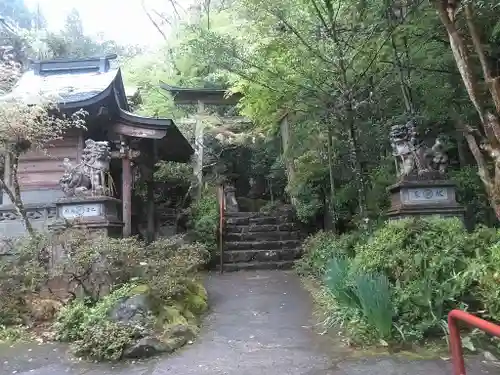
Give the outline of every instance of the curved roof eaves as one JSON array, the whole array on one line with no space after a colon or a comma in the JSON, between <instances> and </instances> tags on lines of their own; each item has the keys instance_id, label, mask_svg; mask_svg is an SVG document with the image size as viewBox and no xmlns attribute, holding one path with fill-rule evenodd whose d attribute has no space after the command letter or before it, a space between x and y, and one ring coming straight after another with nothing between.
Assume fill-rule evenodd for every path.
<instances>
[{"instance_id":1,"label":"curved roof eaves","mask_svg":"<svg viewBox=\"0 0 500 375\"><path fill-rule=\"evenodd\" d=\"M66 72L58 74L45 74L37 75L33 71L29 71L23 74L14 88L4 99L9 99L20 100L28 104L32 104L40 97L49 99L65 107L82 107L92 104L100 99L102 93L108 93L120 69L113 69L106 72Z\"/></svg>"}]
</instances>

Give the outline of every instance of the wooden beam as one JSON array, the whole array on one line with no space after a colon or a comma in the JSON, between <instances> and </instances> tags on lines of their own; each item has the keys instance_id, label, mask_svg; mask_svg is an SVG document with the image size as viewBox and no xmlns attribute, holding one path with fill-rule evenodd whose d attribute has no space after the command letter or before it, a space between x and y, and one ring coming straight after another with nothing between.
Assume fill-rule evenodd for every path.
<instances>
[{"instance_id":1,"label":"wooden beam","mask_svg":"<svg viewBox=\"0 0 500 375\"><path fill-rule=\"evenodd\" d=\"M123 230L123 237L130 237L132 233L132 175L131 158L130 158L128 145L123 146L122 159L122 211L124 225Z\"/></svg>"},{"instance_id":2,"label":"wooden beam","mask_svg":"<svg viewBox=\"0 0 500 375\"><path fill-rule=\"evenodd\" d=\"M154 129L143 127L134 126L126 124L120 123L115 123L113 126L113 131L120 135L124 135L129 137L142 138L157 139L161 139L165 137L167 133L167 129Z\"/></svg>"}]
</instances>

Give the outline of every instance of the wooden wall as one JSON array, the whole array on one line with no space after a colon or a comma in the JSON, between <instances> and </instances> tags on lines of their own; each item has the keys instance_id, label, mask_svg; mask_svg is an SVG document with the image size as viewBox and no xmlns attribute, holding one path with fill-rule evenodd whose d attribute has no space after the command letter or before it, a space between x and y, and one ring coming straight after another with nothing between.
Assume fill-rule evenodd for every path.
<instances>
[{"instance_id":1,"label":"wooden wall","mask_svg":"<svg viewBox=\"0 0 500 375\"><path fill-rule=\"evenodd\" d=\"M18 177L20 184L21 190L34 190L40 188L54 188L59 187L59 180L64 173L63 160L67 157L73 165L77 164L80 160L81 152L83 148L83 140L81 130L76 130L64 136L64 139L56 141L48 149L48 154L38 151L31 151L23 155L20 160Z\"/></svg>"}]
</instances>

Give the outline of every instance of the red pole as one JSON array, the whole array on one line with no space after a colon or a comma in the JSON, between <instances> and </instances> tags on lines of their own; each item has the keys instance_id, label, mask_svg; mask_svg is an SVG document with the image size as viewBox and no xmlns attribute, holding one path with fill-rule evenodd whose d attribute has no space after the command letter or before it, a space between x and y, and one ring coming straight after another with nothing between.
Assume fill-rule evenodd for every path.
<instances>
[{"instance_id":1,"label":"red pole","mask_svg":"<svg viewBox=\"0 0 500 375\"><path fill-rule=\"evenodd\" d=\"M497 325L460 310L452 310L448 316L448 324L450 335L450 352L451 352L454 375L466 375L466 372L463 354L462 345L459 328L458 327L458 321L462 321L469 325L479 329L491 335L500 337L500 326Z\"/></svg>"},{"instance_id":2,"label":"red pole","mask_svg":"<svg viewBox=\"0 0 500 375\"><path fill-rule=\"evenodd\" d=\"M448 315L448 322L450 338L449 344L450 348L453 371L453 375L466 375L465 365L464 361L461 338L457 322L452 314L454 310Z\"/></svg>"},{"instance_id":3,"label":"red pole","mask_svg":"<svg viewBox=\"0 0 500 375\"><path fill-rule=\"evenodd\" d=\"M220 218L219 227L219 237L220 267L220 271L221 275L224 271L223 268L224 264L223 253L224 248L223 243L224 218L225 208L225 198L224 185L220 185L219 190L219 214Z\"/></svg>"}]
</instances>

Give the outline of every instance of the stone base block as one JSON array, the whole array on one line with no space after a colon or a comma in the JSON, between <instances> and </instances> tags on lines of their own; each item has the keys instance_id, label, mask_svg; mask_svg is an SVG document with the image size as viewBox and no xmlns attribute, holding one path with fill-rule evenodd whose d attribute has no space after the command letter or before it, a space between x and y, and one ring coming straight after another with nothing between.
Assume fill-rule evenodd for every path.
<instances>
[{"instance_id":1,"label":"stone base block","mask_svg":"<svg viewBox=\"0 0 500 375\"><path fill-rule=\"evenodd\" d=\"M424 180L422 181L403 181L390 187L389 191L391 194L391 207L388 212L389 219L400 219L412 217L434 216L449 217L457 217L464 220L465 209L456 202L455 190L455 186L453 182L445 180Z\"/></svg>"},{"instance_id":2,"label":"stone base block","mask_svg":"<svg viewBox=\"0 0 500 375\"><path fill-rule=\"evenodd\" d=\"M56 221L48 228L54 231L62 230L69 227L80 228L84 228L107 235L119 238L122 234L123 222L119 216L121 205L121 201L115 198L103 196L101 197L69 198L60 199L56 203L56 208L57 216Z\"/></svg>"}]
</instances>

